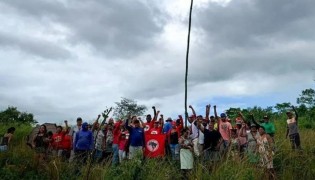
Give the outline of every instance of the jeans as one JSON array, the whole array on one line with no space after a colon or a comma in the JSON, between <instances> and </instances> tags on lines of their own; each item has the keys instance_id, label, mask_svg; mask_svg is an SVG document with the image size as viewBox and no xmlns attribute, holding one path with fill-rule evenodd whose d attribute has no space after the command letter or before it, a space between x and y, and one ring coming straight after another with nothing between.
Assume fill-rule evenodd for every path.
<instances>
[{"instance_id":1,"label":"jeans","mask_svg":"<svg viewBox=\"0 0 315 180\"><path fill-rule=\"evenodd\" d=\"M113 165L117 165L119 162L119 151L118 144L114 144L112 145L113 153L113 159L112 163Z\"/></svg>"},{"instance_id":2,"label":"jeans","mask_svg":"<svg viewBox=\"0 0 315 180\"><path fill-rule=\"evenodd\" d=\"M169 145L171 150L172 160L179 160L179 144L171 144Z\"/></svg>"},{"instance_id":3,"label":"jeans","mask_svg":"<svg viewBox=\"0 0 315 180\"><path fill-rule=\"evenodd\" d=\"M95 150L94 154L95 152L94 157L94 161L98 162L98 163L102 161L103 157L103 151L101 150L95 149Z\"/></svg>"},{"instance_id":4,"label":"jeans","mask_svg":"<svg viewBox=\"0 0 315 180\"><path fill-rule=\"evenodd\" d=\"M143 157L143 147L141 146L130 146L129 149L129 159L139 158L142 159Z\"/></svg>"},{"instance_id":5,"label":"jeans","mask_svg":"<svg viewBox=\"0 0 315 180\"><path fill-rule=\"evenodd\" d=\"M119 150L119 162L121 163L126 157L126 151L122 150Z\"/></svg>"}]
</instances>

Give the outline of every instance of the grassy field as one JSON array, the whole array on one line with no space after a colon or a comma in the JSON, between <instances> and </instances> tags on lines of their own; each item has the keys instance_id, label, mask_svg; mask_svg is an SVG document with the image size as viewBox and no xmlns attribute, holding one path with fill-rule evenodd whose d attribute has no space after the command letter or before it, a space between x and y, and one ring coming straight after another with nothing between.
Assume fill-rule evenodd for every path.
<instances>
[{"instance_id":1,"label":"grassy field","mask_svg":"<svg viewBox=\"0 0 315 180\"><path fill-rule=\"evenodd\" d=\"M25 145L25 137L30 131L32 127L23 125L15 128L17 128L10 152L0 153L0 179L88 179L145 179L149 180L158 179L171 179L173 180L182 178L179 163L175 163L168 160L160 159L146 160L145 162L137 161L127 161L117 167L112 167L108 164L103 166L97 165L93 165L89 174L87 176L87 167L82 167L80 175L75 173L76 164L63 163L56 159L44 164L37 168L34 164L34 153L29 147ZM314 129L308 128L308 129L301 125L300 130L301 139L303 151L301 152L292 151L290 145L289 140L285 138L285 119L275 122L277 131L275 136L276 142L276 153L274 159L274 165L276 172L277 179L286 180L296 179L311 180L315 179L315 133ZM190 175L190 179L251 179L256 180L264 179L264 170L248 162L234 162L226 160L219 163L211 170L206 165L196 162L193 170ZM4 134L6 130L11 125L1 125L0 129L0 133ZM302 120L301 124L305 124L307 120Z\"/></svg>"}]
</instances>

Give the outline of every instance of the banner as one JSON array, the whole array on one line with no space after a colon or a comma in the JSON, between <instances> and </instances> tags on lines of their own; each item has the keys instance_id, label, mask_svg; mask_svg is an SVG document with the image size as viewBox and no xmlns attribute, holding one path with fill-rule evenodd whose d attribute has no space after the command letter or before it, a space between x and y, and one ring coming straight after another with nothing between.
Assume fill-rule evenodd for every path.
<instances>
[{"instance_id":1,"label":"banner","mask_svg":"<svg viewBox=\"0 0 315 180\"><path fill-rule=\"evenodd\" d=\"M144 153L145 157L151 158L160 157L164 157L165 155L165 141L166 135L164 134L146 134L145 137L145 151Z\"/></svg>"}]
</instances>

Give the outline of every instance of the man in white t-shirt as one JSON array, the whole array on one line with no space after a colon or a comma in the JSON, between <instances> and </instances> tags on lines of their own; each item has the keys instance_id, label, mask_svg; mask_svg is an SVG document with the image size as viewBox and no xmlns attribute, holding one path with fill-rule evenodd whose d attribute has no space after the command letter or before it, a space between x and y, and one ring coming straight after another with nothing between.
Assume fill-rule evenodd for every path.
<instances>
[{"instance_id":1,"label":"man in white t-shirt","mask_svg":"<svg viewBox=\"0 0 315 180\"><path fill-rule=\"evenodd\" d=\"M74 151L75 145L74 145L76 134L76 133L80 131L82 127L82 118L80 117L77 118L77 122L76 126L73 127L69 133L72 137L73 140L72 144L73 142L73 149L71 151L70 157L69 161L72 162L74 158L74 154L75 156Z\"/></svg>"}]
</instances>

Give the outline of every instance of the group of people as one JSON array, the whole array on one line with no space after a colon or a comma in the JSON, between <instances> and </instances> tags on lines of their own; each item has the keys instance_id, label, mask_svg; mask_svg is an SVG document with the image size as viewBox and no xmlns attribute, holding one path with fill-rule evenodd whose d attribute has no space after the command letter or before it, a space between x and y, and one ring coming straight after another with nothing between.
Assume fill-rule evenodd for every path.
<instances>
[{"instance_id":1,"label":"group of people","mask_svg":"<svg viewBox=\"0 0 315 180\"><path fill-rule=\"evenodd\" d=\"M65 128L58 126L55 133L48 132L45 125L40 126L39 130L32 140L32 146L35 150L38 161L45 160L48 156L59 157L65 161L86 163L89 156L92 162L97 163L111 162L114 166L127 159L133 159L143 155L145 147L145 140L146 134L154 135L165 134L165 154L175 161L179 161L181 168L185 174L193 168L194 161L199 160L213 164L218 161L224 159L229 159L233 161L239 161L248 160L253 163L259 164L267 170L272 177L274 175L273 164L275 129L274 124L270 122L268 116L264 116L262 123L257 123L252 113L247 121L240 111L233 127L231 121L224 112L217 116L216 106L214 106L214 116L209 117L211 105L206 105L206 116L197 115L193 107L189 106L193 114L188 119L190 126L184 128L183 118L179 115L177 119L173 120L170 117L165 120L163 115L153 107L154 114L153 118L149 113L146 117L146 122L143 122L139 117L129 115L126 120L118 120L115 122L113 118L99 122L100 114L91 126L78 117L76 126L70 128L65 120ZM287 111L287 132L286 136L290 136L290 140L293 149L301 149L298 127L298 114L292 105L292 111ZM15 129L10 128L4 138L0 146L8 144Z\"/></svg>"}]
</instances>

